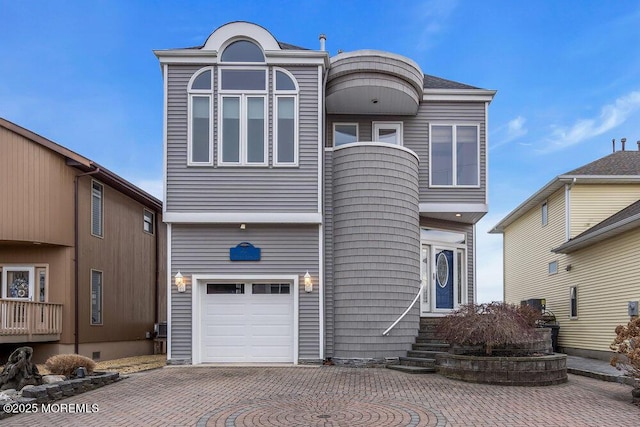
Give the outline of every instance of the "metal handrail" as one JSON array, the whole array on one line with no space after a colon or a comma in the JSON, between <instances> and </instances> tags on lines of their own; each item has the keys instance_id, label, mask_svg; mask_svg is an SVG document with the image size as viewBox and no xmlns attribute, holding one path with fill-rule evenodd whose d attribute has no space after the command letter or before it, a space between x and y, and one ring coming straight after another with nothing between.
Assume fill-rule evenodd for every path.
<instances>
[{"instance_id":1,"label":"metal handrail","mask_svg":"<svg viewBox=\"0 0 640 427\"><path fill-rule=\"evenodd\" d=\"M385 330L382 334L384 336L388 335L391 330L398 324L413 307L419 298L425 286L425 283L423 282L420 287L418 293L409 306L398 318L391 326Z\"/></svg>"}]
</instances>

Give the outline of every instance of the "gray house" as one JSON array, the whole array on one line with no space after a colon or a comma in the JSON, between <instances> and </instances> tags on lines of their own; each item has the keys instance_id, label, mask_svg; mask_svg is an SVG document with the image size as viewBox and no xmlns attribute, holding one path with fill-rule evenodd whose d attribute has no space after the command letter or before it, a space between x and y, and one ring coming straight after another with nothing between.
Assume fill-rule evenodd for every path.
<instances>
[{"instance_id":1,"label":"gray house","mask_svg":"<svg viewBox=\"0 0 640 427\"><path fill-rule=\"evenodd\" d=\"M168 226L168 356L169 363L256 362L309 363L325 360L380 359L405 355L416 338L421 317L438 317L475 298L475 224L487 211L487 110L495 92L423 74L416 62L394 53L366 50L328 55L321 35L320 50L310 50L277 41L268 30L248 22L233 22L216 29L201 47L155 51L164 76L165 198L163 217Z\"/></svg>"}]
</instances>

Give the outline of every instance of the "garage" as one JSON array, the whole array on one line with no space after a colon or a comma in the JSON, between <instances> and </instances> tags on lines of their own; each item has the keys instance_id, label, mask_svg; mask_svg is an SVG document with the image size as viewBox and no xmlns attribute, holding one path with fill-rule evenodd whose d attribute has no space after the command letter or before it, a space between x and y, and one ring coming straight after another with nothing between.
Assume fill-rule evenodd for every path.
<instances>
[{"instance_id":1,"label":"garage","mask_svg":"<svg viewBox=\"0 0 640 427\"><path fill-rule=\"evenodd\" d=\"M234 362L247 363L294 363L294 291L293 284L288 282L237 282L230 283L205 283L202 287L201 362L206 363Z\"/></svg>"}]
</instances>

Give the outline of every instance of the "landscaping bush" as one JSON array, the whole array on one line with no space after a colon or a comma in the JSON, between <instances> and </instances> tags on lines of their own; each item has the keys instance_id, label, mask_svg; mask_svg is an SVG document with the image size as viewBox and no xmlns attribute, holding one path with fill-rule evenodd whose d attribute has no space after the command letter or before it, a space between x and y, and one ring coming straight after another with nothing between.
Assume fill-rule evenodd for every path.
<instances>
[{"instance_id":1,"label":"landscaping bush","mask_svg":"<svg viewBox=\"0 0 640 427\"><path fill-rule=\"evenodd\" d=\"M535 327L541 318L541 313L529 306L520 306L498 302L494 302L486 304L465 304L451 314L443 318L439 323L437 330L438 337L452 345L469 346L481 346L485 354L490 356L494 348L499 348L507 346L528 343L536 338Z\"/></svg>"},{"instance_id":2,"label":"landscaping bush","mask_svg":"<svg viewBox=\"0 0 640 427\"><path fill-rule=\"evenodd\" d=\"M609 347L617 353L611 359L611 365L619 369L624 369L628 375L640 380L640 317L635 317L629 321L627 325L618 325L615 330L616 336L613 342ZM636 387L632 393L638 404L640 404L640 387Z\"/></svg>"},{"instance_id":3,"label":"landscaping bush","mask_svg":"<svg viewBox=\"0 0 640 427\"><path fill-rule=\"evenodd\" d=\"M87 373L88 374L92 374L95 368L95 362L90 358L76 354L63 354L61 355L56 355L49 358L45 363L45 367L53 374L69 377L73 376L79 367L84 367Z\"/></svg>"}]
</instances>

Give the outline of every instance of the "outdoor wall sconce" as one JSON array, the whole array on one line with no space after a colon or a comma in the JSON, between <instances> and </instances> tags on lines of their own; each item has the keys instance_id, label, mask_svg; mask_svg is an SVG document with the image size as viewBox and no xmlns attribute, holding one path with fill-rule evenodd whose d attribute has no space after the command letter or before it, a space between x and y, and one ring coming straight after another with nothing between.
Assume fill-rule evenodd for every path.
<instances>
[{"instance_id":1,"label":"outdoor wall sconce","mask_svg":"<svg viewBox=\"0 0 640 427\"><path fill-rule=\"evenodd\" d=\"M308 270L304 276L304 278L305 292L309 293L313 291L313 284L309 273Z\"/></svg>"},{"instance_id":2,"label":"outdoor wall sconce","mask_svg":"<svg viewBox=\"0 0 640 427\"><path fill-rule=\"evenodd\" d=\"M182 275L179 270L175 276L175 284L177 288L178 292L182 293L186 291L186 286Z\"/></svg>"}]
</instances>

